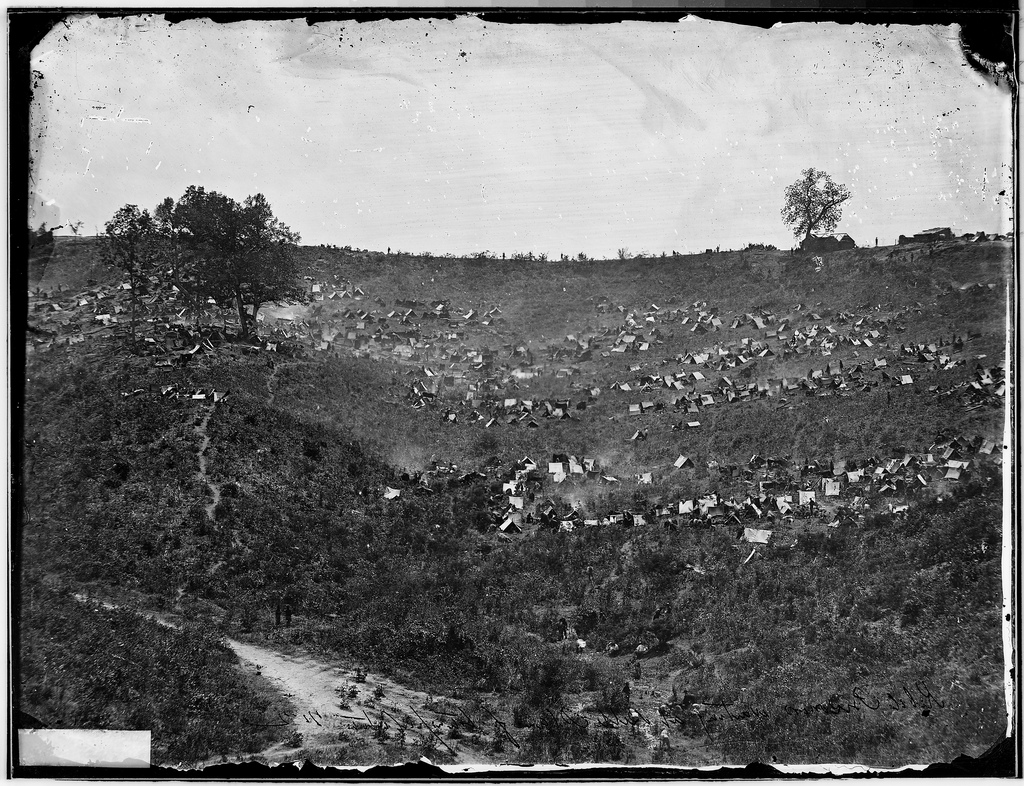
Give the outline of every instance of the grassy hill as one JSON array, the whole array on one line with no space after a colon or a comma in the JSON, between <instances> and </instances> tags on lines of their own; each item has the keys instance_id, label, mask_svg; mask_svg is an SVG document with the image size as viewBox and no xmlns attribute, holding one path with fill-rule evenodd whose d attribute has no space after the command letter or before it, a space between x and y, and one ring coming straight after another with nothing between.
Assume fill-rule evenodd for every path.
<instances>
[{"instance_id":1,"label":"grassy hill","mask_svg":"<svg viewBox=\"0 0 1024 786\"><path fill-rule=\"evenodd\" d=\"M133 353L125 344L125 295L87 242L59 242L29 303L21 544L23 593L89 591L141 609L173 611L199 626L189 633L213 670L224 670L209 633L274 643L273 608L281 600L297 609L292 645L341 654L463 702L497 701L510 737L492 731L493 760L706 764L753 761L851 761L887 765L979 754L1003 735L999 568L1002 480L996 445L1002 444L1002 370L1011 251L1000 242L850 250L813 258L763 251L587 263L409 257L325 248L302 248L312 303L262 312L260 348L233 342L219 313L188 319L169 300L153 296L142 322L147 350ZM62 678L41 676L40 662L69 658L48 646L35 616L22 617L23 704L55 720L77 718L49 697ZM496 530L509 508L504 485L518 480L524 515L521 535ZM596 470L555 481L546 465L569 456L594 459ZM679 503L710 496L707 516L680 514ZM773 530L767 545L743 541L744 528ZM798 492L815 490L817 508L798 505ZM78 631L93 648L108 646L98 633ZM966 462L958 480L949 476L950 460ZM825 482L837 478L841 494L825 496ZM672 466L680 453L693 459L692 469ZM785 514L775 500L789 494L794 508ZM629 706L646 720L629 724Z\"/></svg>"}]
</instances>

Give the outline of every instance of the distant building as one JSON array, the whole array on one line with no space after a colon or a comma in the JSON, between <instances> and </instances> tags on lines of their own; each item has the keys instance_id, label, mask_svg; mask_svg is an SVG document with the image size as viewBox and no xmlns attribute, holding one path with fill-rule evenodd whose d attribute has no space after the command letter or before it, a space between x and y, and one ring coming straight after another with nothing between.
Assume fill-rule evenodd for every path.
<instances>
[{"instance_id":1,"label":"distant building","mask_svg":"<svg viewBox=\"0 0 1024 786\"><path fill-rule=\"evenodd\" d=\"M856 244L852 237L845 233L821 236L810 235L802 241L800 247L802 251L809 252L828 252L855 248Z\"/></svg>"},{"instance_id":2,"label":"distant building","mask_svg":"<svg viewBox=\"0 0 1024 786\"><path fill-rule=\"evenodd\" d=\"M950 227L946 227L927 229L910 237L899 235L899 244L936 242L946 240L954 240L954 235Z\"/></svg>"}]
</instances>

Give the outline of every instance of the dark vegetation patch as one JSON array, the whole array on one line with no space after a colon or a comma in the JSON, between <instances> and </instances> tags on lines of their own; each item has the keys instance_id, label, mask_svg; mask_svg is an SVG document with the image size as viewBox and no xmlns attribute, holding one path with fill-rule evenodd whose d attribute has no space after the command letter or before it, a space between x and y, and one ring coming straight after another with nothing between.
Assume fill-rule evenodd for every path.
<instances>
[{"instance_id":1,"label":"dark vegetation patch","mask_svg":"<svg viewBox=\"0 0 1024 786\"><path fill-rule=\"evenodd\" d=\"M22 606L19 621L22 634L19 664L21 708L53 728L151 730L153 765L193 764L218 756L263 750L272 740L271 724L289 708L263 680L245 675L233 668L236 658L205 625L191 624L175 631L130 611L105 608L96 602L75 600L66 588L58 589L33 581Z\"/></svg>"}]
</instances>

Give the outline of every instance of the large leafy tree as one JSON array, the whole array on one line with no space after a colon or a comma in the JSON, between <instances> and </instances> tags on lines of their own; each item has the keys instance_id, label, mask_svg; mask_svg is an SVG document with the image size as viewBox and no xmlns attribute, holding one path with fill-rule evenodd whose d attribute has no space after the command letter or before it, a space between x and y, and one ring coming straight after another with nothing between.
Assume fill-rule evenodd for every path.
<instances>
[{"instance_id":1,"label":"large leafy tree","mask_svg":"<svg viewBox=\"0 0 1024 786\"><path fill-rule=\"evenodd\" d=\"M218 305L234 307L237 311L242 335L247 336L261 305L273 301L301 299L303 295L295 249L300 237L275 217L269 204L262 194L247 197L241 204L222 194L191 185L175 205L166 199L157 210L166 245L165 251L172 277L181 290L203 298L212 298Z\"/></svg>"},{"instance_id":2,"label":"large leafy tree","mask_svg":"<svg viewBox=\"0 0 1024 786\"><path fill-rule=\"evenodd\" d=\"M101 253L105 262L121 271L127 276L131 291L131 336L134 341L140 288L154 271L158 256L157 229L152 217L147 210L141 210L135 205L124 205L105 226L105 235Z\"/></svg>"},{"instance_id":3,"label":"large leafy tree","mask_svg":"<svg viewBox=\"0 0 1024 786\"><path fill-rule=\"evenodd\" d=\"M299 267L295 252L300 236L274 216L270 205L262 193L247 197L238 211L240 255L230 269L230 288L240 309L246 304L252 307L251 317L254 322L259 308L265 302L302 299L305 295L305 289L301 284Z\"/></svg>"},{"instance_id":4,"label":"large leafy tree","mask_svg":"<svg viewBox=\"0 0 1024 786\"><path fill-rule=\"evenodd\" d=\"M796 237L809 238L812 232L816 231L831 233L842 216L842 205L852 197L845 185L835 183L827 172L811 168L802 171L800 179L785 189L785 202L781 212L784 222L791 227Z\"/></svg>"},{"instance_id":5,"label":"large leafy tree","mask_svg":"<svg viewBox=\"0 0 1024 786\"><path fill-rule=\"evenodd\" d=\"M166 197L154 210L153 216L158 236L158 254L162 277L177 287L179 294L189 306L197 310L202 300L193 270L193 266L186 243L185 233L180 215L176 211L176 203L172 197Z\"/></svg>"}]
</instances>

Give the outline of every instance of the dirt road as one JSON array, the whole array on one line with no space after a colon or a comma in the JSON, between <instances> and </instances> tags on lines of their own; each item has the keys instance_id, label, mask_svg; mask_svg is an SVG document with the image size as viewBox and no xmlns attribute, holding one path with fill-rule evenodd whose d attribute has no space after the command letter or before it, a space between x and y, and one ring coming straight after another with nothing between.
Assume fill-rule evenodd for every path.
<instances>
[{"instance_id":1,"label":"dirt road","mask_svg":"<svg viewBox=\"0 0 1024 786\"><path fill-rule=\"evenodd\" d=\"M271 681L292 703L295 710L292 725L301 737L301 747L297 747L289 740L276 744L259 755L270 762L288 762L303 758L318 763L346 763L335 759L339 754L359 744L376 744L383 740L403 740L412 747L427 742L452 757L455 763L481 762L479 752L468 751L447 736L454 720L449 714L453 704L399 684L381 675L365 672L355 666L315 658L305 653L289 655L228 638L227 643L246 665ZM372 761L353 761L347 763L366 764Z\"/></svg>"},{"instance_id":2,"label":"dirt road","mask_svg":"<svg viewBox=\"0 0 1024 786\"><path fill-rule=\"evenodd\" d=\"M404 760L417 760L421 751L436 750L446 761L455 764L484 763L489 759L482 751L486 742L470 748L463 739L455 741L450 735L453 726L464 726L465 714L460 712L455 701L411 689L381 675L366 671L354 664L316 657L304 652L289 654L228 638L223 641L239 656L241 666L267 678L293 704L294 716L279 721L289 725L282 741L257 754L229 757L232 762L258 758L273 763L307 760L319 765L363 765L381 763L384 742L406 751ZM167 627L178 628L178 623L168 615L146 610L132 610ZM75 594L80 602L99 602L105 609L126 608L98 598ZM220 764L222 758L208 760L207 765Z\"/></svg>"}]
</instances>

